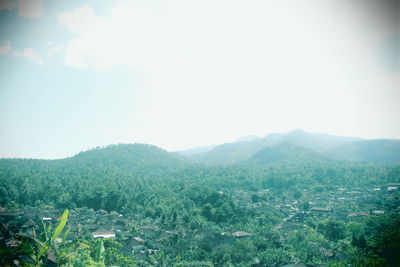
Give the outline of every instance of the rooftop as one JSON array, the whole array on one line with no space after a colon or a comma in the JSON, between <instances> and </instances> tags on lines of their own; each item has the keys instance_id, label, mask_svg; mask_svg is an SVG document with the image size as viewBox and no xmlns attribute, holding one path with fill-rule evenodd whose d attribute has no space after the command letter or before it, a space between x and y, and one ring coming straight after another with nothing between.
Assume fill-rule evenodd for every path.
<instances>
[{"instance_id":1,"label":"rooftop","mask_svg":"<svg viewBox=\"0 0 400 267\"><path fill-rule=\"evenodd\" d=\"M240 231L230 234L235 237L239 237L250 236L253 234L247 232L241 231Z\"/></svg>"}]
</instances>

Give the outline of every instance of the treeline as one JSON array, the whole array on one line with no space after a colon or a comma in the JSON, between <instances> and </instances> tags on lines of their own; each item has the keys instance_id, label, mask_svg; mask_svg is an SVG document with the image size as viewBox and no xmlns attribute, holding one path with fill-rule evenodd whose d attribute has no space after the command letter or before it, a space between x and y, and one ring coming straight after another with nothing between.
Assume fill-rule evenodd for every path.
<instances>
[{"instance_id":1,"label":"treeline","mask_svg":"<svg viewBox=\"0 0 400 267\"><path fill-rule=\"evenodd\" d=\"M178 195L183 188L189 188L194 185L213 188L217 190L231 190L238 189L249 190L272 189L282 191L292 190L298 187L311 188L319 184L326 186L351 186L389 182L397 182L400 172L400 168L396 166L386 166L367 164L346 163L331 165L262 165L201 166L195 165L185 165L166 168L153 168L145 165L137 167L98 163L93 165L82 163L78 157L72 159L48 161L44 160L12 159L0 159L0 180L1 184L0 193L0 205L9 208L21 205L34 205L49 204L58 208L75 207L89 207L95 209L115 210L121 212L127 212L131 209L149 202L148 199L159 198L166 192L170 195Z\"/></svg>"},{"instance_id":2,"label":"treeline","mask_svg":"<svg viewBox=\"0 0 400 267\"><path fill-rule=\"evenodd\" d=\"M400 167L349 162L313 161L302 160L269 164L256 164L252 163L217 166L202 165L188 162L179 155L168 153L152 146L137 145L133 146L116 146L89 151L68 159L56 160L0 159L0 206L9 209L20 208L29 206L67 209L85 208L97 210L116 211L125 215L134 215L142 220L133 223L131 232L136 234L138 226L149 222L166 231L177 230L177 234L165 239L160 247L148 242L145 246L159 250L155 255L147 255L146 260L138 259L117 241L107 241L104 245L106 250L105 265L134 266L279 266L292 263L321 264L337 266L395 266L399 261L399 217L394 205L386 216L373 216L350 223L339 220L314 218L306 219L304 228L283 232L274 230L283 221L283 214L272 208L261 213L255 211L250 204L261 201L285 203L285 198L300 199L305 188L310 194L336 190L340 187L371 186L391 182L399 182ZM93 264L95 256L91 251L99 246L99 241L93 240L90 235L82 235L64 248L81 252L63 263L81 266ZM240 204L232 196L238 191L246 191L248 203ZM245 231L252 234L252 238L235 238L229 234L237 231ZM395 198L391 204L399 202Z\"/></svg>"}]
</instances>

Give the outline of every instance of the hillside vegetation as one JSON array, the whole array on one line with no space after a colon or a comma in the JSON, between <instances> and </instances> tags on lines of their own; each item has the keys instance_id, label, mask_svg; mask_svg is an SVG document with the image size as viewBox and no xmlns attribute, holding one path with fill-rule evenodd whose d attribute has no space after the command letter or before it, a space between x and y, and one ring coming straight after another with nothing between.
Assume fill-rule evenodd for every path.
<instances>
[{"instance_id":1,"label":"hillside vegetation","mask_svg":"<svg viewBox=\"0 0 400 267\"><path fill-rule=\"evenodd\" d=\"M295 130L286 133L278 134L270 134L263 138L250 138L244 142L240 140L232 143L227 143L208 149L204 152L200 150L194 153L189 153L185 151L179 153L189 155L191 160L204 163L213 164L227 164L238 163L249 159L256 153L265 148L269 147L273 147L280 144L290 144L312 150L334 160L352 161L382 163L400 163L400 140L391 140L387 139L375 140L364 140L360 138L352 137L346 137L324 134L308 133L301 130Z\"/></svg>"},{"instance_id":2,"label":"hillside vegetation","mask_svg":"<svg viewBox=\"0 0 400 267\"><path fill-rule=\"evenodd\" d=\"M0 159L0 201L1 237L0 241L1 265L12 265L15 259L29 266L35 260L44 266L48 260L30 237L32 226L38 238L45 238L40 219L46 216L27 214L44 214L53 210L60 215L64 209L70 210L70 218L65 226L71 230L66 237L69 241L58 245L51 243L59 265L66 266L280 266L287 264L306 264L312 266L396 266L399 262L399 218L400 196L398 188L400 173L398 140L368 140L307 133L298 130L284 134L273 134L263 138L246 138L234 143L224 144L193 155L168 152L155 146L142 144L122 144L92 149L68 158L56 160L12 159ZM94 235L100 231L115 232L115 239L99 239ZM26 215L9 215L23 210ZM49 222L50 227L58 224Z\"/></svg>"}]
</instances>

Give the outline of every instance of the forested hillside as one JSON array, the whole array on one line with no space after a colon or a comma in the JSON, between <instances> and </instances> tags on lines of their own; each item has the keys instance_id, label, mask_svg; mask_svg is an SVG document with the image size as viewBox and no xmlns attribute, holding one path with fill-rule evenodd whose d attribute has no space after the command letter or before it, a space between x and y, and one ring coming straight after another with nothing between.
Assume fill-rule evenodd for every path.
<instances>
[{"instance_id":1,"label":"forested hillside","mask_svg":"<svg viewBox=\"0 0 400 267\"><path fill-rule=\"evenodd\" d=\"M327 155L334 159L340 160L357 161L371 162L382 163L400 163L400 140L389 140L382 139L378 140L366 140L354 142L336 147L328 151Z\"/></svg>"},{"instance_id":2,"label":"forested hillside","mask_svg":"<svg viewBox=\"0 0 400 267\"><path fill-rule=\"evenodd\" d=\"M199 149L195 151L180 152L181 154L189 156L192 161L210 164L229 164L242 162L247 160L262 149L275 146L281 144L290 144L308 149L321 154L326 157L336 160L355 161L377 163L400 163L400 140L391 140L387 139L375 140L364 140L360 138L352 137L346 137L315 133L308 133L301 130L294 130L286 133L274 134L276 133L269 134L263 138L250 138L245 141L239 140L232 143L227 143L213 147L209 147L203 151Z\"/></svg>"},{"instance_id":3,"label":"forested hillside","mask_svg":"<svg viewBox=\"0 0 400 267\"><path fill-rule=\"evenodd\" d=\"M271 147L267 147L260 150L254 154L249 158L247 162L255 162L261 164L267 164L281 162L291 162L294 164L312 164L316 165L331 162L329 163L334 164L334 162L323 155L312 150L302 147L294 145L290 143L281 143Z\"/></svg>"},{"instance_id":4,"label":"forested hillside","mask_svg":"<svg viewBox=\"0 0 400 267\"><path fill-rule=\"evenodd\" d=\"M13 265L14 260L27 264L45 264L55 257L59 265L88 266L280 266L287 264L306 264L312 266L395 266L399 263L399 249L400 165L381 163L392 162L396 155L378 163L336 160L311 147L323 147L319 144L301 146L297 143L276 141L303 134L295 132L282 137L270 136L267 146L262 139L248 140L220 146L197 156L213 155L210 165L176 153L171 153L151 145L137 144L123 144L94 149L60 160L0 159L1 252L1 265ZM41 220L54 229L64 208L71 211L66 227L71 229L60 245L52 245L53 252L41 253L37 242L28 236L35 235L40 239L45 238ZM379 150L382 157L398 148L385 144L386 149ZM343 143L343 139L329 139L330 144ZM113 238L98 239L102 232ZM371 154L376 153L376 143ZM326 145L324 150L332 146Z\"/></svg>"}]
</instances>

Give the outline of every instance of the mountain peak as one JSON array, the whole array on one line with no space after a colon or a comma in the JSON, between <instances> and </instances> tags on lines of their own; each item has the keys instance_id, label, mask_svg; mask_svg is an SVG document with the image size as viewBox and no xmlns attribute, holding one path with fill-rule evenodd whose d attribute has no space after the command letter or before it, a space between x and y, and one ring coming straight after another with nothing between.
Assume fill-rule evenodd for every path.
<instances>
[{"instance_id":1,"label":"mountain peak","mask_svg":"<svg viewBox=\"0 0 400 267\"><path fill-rule=\"evenodd\" d=\"M92 165L106 165L123 166L131 168L136 168L148 166L174 166L183 163L183 158L179 154L166 151L154 145L135 143L137 144L121 144L111 145L104 147L99 147L79 153L70 159Z\"/></svg>"},{"instance_id":2,"label":"mountain peak","mask_svg":"<svg viewBox=\"0 0 400 267\"><path fill-rule=\"evenodd\" d=\"M261 138L255 135L247 135L249 136L245 136L240 138L235 141L236 142L248 142L253 141Z\"/></svg>"}]
</instances>

